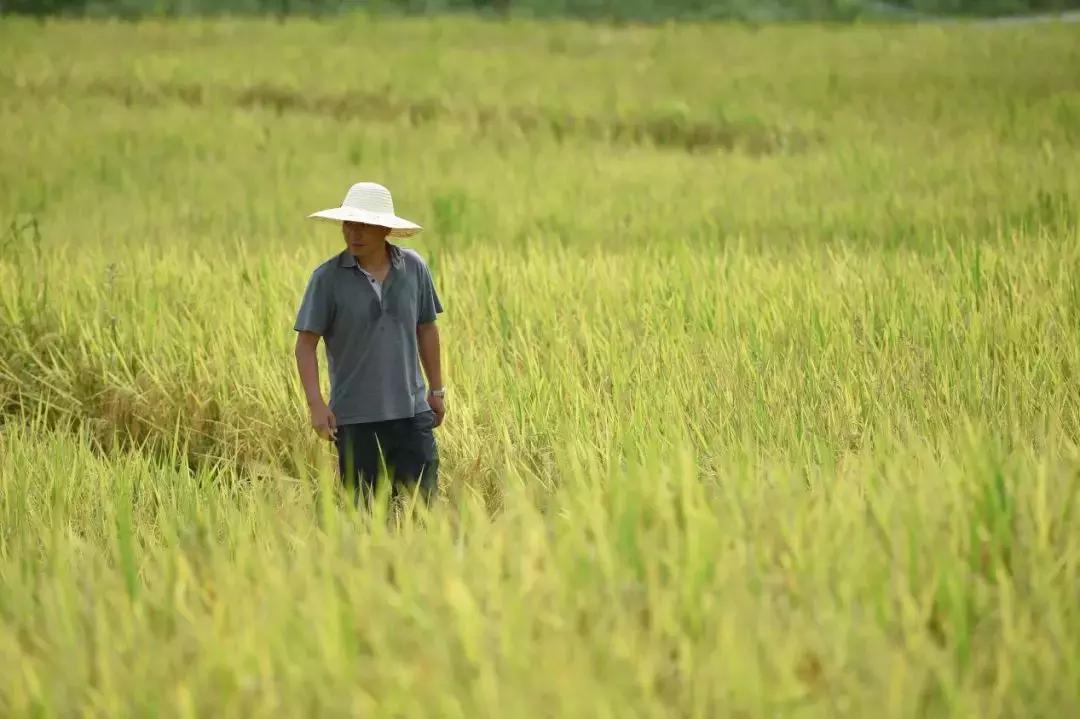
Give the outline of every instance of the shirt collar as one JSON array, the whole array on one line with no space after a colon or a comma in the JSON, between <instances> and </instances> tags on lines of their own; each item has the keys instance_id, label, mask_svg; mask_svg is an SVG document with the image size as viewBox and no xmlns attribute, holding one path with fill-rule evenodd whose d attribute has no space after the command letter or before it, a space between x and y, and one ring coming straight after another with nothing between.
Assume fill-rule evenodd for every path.
<instances>
[{"instance_id":1,"label":"shirt collar","mask_svg":"<svg viewBox=\"0 0 1080 719\"><path fill-rule=\"evenodd\" d=\"M404 261L402 251L397 245L387 242L392 266L398 269L402 269L404 265ZM346 249L339 256L339 266L347 268L358 267L355 256Z\"/></svg>"}]
</instances>

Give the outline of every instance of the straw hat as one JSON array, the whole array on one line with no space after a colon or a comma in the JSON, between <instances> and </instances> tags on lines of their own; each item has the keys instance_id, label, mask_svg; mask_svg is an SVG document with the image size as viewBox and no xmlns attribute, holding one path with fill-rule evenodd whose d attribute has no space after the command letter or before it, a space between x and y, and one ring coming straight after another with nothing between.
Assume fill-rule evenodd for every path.
<instances>
[{"instance_id":1,"label":"straw hat","mask_svg":"<svg viewBox=\"0 0 1080 719\"><path fill-rule=\"evenodd\" d=\"M357 222L391 228L390 237L407 237L415 234L421 230L420 226L395 214L392 197L388 189L380 184L369 182L361 182L353 185L347 193L340 207L326 209L310 214L309 218L329 220Z\"/></svg>"}]
</instances>

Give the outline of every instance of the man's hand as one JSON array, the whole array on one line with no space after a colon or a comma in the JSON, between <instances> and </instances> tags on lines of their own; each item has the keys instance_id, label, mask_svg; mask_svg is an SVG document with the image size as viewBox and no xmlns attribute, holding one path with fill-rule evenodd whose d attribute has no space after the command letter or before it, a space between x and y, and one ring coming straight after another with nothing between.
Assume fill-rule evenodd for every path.
<instances>
[{"instance_id":1,"label":"man's hand","mask_svg":"<svg viewBox=\"0 0 1080 719\"><path fill-rule=\"evenodd\" d=\"M445 405L444 398L433 395L429 392L427 399L429 405L435 413L436 417L432 428L438 427L442 424L445 413Z\"/></svg>"},{"instance_id":2,"label":"man's hand","mask_svg":"<svg viewBox=\"0 0 1080 719\"><path fill-rule=\"evenodd\" d=\"M325 404L320 404L312 407L311 412L311 422L313 427L319 436L324 439L330 441L336 440L336 434L337 428L335 416Z\"/></svg>"}]
</instances>

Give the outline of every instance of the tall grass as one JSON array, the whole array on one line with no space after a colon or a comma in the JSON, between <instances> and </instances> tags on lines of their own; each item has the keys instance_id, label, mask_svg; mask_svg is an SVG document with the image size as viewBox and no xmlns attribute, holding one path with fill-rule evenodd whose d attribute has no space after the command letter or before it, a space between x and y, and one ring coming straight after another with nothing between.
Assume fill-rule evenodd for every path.
<instances>
[{"instance_id":1,"label":"tall grass","mask_svg":"<svg viewBox=\"0 0 1080 719\"><path fill-rule=\"evenodd\" d=\"M347 18L339 22L5 23L0 29L0 659L0 714L239 714L835 716L1070 716L1078 711L1077 518L1080 472L1080 175L1080 43L1072 28L748 29L696 26L608 29L575 24ZM301 220L360 178L388 183L401 213L429 227L412 244L429 260L447 310L441 320L451 412L439 434L444 494L431 514L364 517L344 508L334 487L332 450L308 429L290 352L292 317L309 271L341 245L335 230Z\"/></svg>"},{"instance_id":2,"label":"tall grass","mask_svg":"<svg viewBox=\"0 0 1080 719\"><path fill-rule=\"evenodd\" d=\"M332 475L244 482L232 472L192 472L130 452L101 457L88 450L88 437L13 426L2 439L0 514L6 529L0 654L5 660L4 713L186 714L569 715L623 714L708 716L745 714L1050 716L1076 709L1075 590L1076 447L1053 458L1027 446L1004 452L996 441L960 430L937 447L918 441L848 455L841 469L722 461L720 473L703 472L690 454L664 452L613 473L585 458L568 457L558 485L545 490L514 471L503 476L504 502L493 518L476 496L435 512L421 525L365 518L328 501Z\"/></svg>"}]
</instances>

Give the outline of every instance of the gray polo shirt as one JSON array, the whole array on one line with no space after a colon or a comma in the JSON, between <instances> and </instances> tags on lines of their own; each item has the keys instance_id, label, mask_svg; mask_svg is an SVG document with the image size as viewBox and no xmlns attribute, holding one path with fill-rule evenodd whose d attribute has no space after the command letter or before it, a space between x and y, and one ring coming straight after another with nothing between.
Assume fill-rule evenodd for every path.
<instances>
[{"instance_id":1,"label":"gray polo shirt","mask_svg":"<svg viewBox=\"0 0 1080 719\"><path fill-rule=\"evenodd\" d=\"M309 331L321 335L325 343L331 390L329 406L339 425L411 417L430 408L418 356L417 325L434 321L443 310L427 265L415 251L390 244L391 267L379 293L357 264L354 256L346 250L317 267L309 280L294 326L295 331Z\"/></svg>"}]
</instances>

